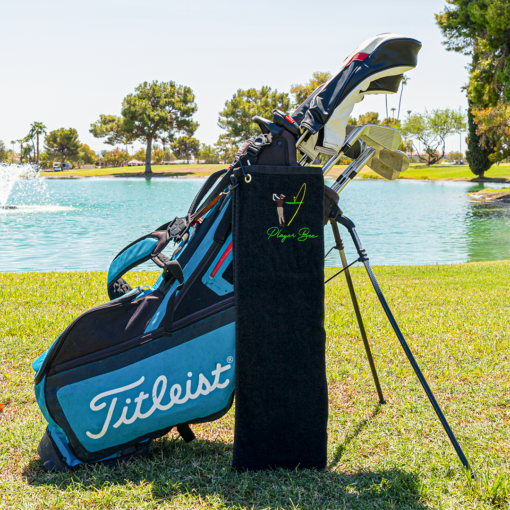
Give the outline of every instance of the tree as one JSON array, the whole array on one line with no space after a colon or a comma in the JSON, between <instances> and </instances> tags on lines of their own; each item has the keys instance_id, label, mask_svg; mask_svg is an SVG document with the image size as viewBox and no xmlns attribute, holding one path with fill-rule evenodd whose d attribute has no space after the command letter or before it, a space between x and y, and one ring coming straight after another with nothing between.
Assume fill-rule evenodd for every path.
<instances>
[{"instance_id":1,"label":"tree","mask_svg":"<svg viewBox=\"0 0 510 510\"><path fill-rule=\"evenodd\" d=\"M173 138L170 133L169 135L164 135L159 137L160 140L162 144L163 150L163 152L166 152L166 147L172 142Z\"/></svg>"},{"instance_id":2,"label":"tree","mask_svg":"<svg viewBox=\"0 0 510 510\"><path fill-rule=\"evenodd\" d=\"M278 90L273 91L269 86L263 86L259 91L253 88L246 90L239 89L233 96L231 100L226 101L224 110L219 113L218 126L227 131L226 134L233 145L238 145L243 141L259 133L260 131L256 124L251 121L254 116L259 116L271 119L273 110L277 108L287 112L291 104L287 93L278 93Z\"/></svg>"},{"instance_id":3,"label":"tree","mask_svg":"<svg viewBox=\"0 0 510 510\"><path fill-rule=\"evenodd\" d=\"M349 124L361 126L367 124L381 124L381 121L379 119L379 114L375 112L367 112L367 113L360 115L357 119L353 117L350 118L349 123Z\"/></svg>"},{"instance_id":4,"label":"tree","mask_svg":"<svg viewBox=\"0 0 510 510\"><path fill-rule=\"evenodd\" d=\"M145 82L136 87L135 92L125 97L122 104L121 117L102 115L96 123L91 125L90 131L94 136L107 139L107 143L113 144L120 143L129 143L135 140L141 140L146 143L145 160L145 173L151 173L152 143L162 136L169 134L174 137L176 133L182 133L192 137L199 125L191 119L197 108L194 94L190 86L176 85L174 81L162 82L154 81L150 83Z\"/></svg>"},{"instance_id":5,"label":"tree","mask_svg":"<svg viewBox=\"0 0 510 510\"><path fill-rule=\"evenodd\" d=\"M405 75L403 75L403 78L401 84L401 93L399 99L398 112L397 116L397 120L401 119L400 118L400 115L401 103L404 86L407 85L410 78Z\"/></svg>"},{"instance_id":6,"label":"tree","mask_svg":"<svg viewBox=\"0 0 510 510\"><path fill-rule=\"evenodd\" d=\"M401 123L399 120L392 117L389 117L384 119L379 123L386 126L392 127L396 129L401 129Z\"/></svg>"},{"instance_id":7,"label":"tree","mask_svg":"<svg viewBox=\"0 0 510 510\"><path fill-rule=\"evenodd\" d=\"M127 151L116 148L111 151L106 152L102 157L102 162L105 167L121 167L126 165L129 159L129 155Z\"/></svg>"},{"instance_id":8,"label":"tree","mask_svg":"<svg viewBox=\"0 0 510 510\"><path fill-rule=\"evenodd\" d=\"M435 15L438 24L446 39L444 43L448 50L457 52L474 57L470 67L470 79L468 87L468 96L477 106L485 103L489 106L493 106L501 100L510 101L510 11L508 0L446 0L452 7L446 8L444 12Z\"/></svg>"},{"instance_id":9,"label":"tree","mask_svg":"<svg viewBox=\"0 0 510 510\"><path fill-rule=\"evenodd\" d=\"M3 141L0 140L0 163L2 163L7 162L8 158L8 152L5 145Z\"/></svg>"},{"instance_id":10,"label":"tree","mask_svg":"<svg viewBox=\"0 0 510 510\"><path fill-rule=\"evenodd\" d=\"M219 155L213 146L204 144L203 143L200 149L198 158L206 163L211 164L219 164Z\"/></svg>"},{"instance_id":11,"label":"tree","mask_svg":"<svg viewBox=\"0 0 510 510\"><path fill-rule=\"evenodd\" d=\"M20 163L24 163L22 162L26 159L30 160L29 161L29 163L32 163L31 153L32 151L31 147L29 145L24 146L24 148L22 144L20 151Z\"/></svg>"},{"instance_id":12,"label":"tree","mask_svg":"<svg viewBox=\"0 0 510 510\"><path fill-rule=\"evenodd\" d=\"M44 148L50 157L54 158L61 157L62 169L64 166L66 158L71 161L75 160L79 158L82 147L81 143L79 142L77 130L73 128L66 129L62 128L49 132L45 138Z\"/></svg>"},{"instance_id":13,"label":"tree","mask_svg":"<svg viewBox=\"0 0 510 510\"><path fill-rule=\"evenodd\" d=\"M430 113L426 110L424 114L410 114L406 119L401 129L403 135L413 140L419 140L424 146L425 157L418 153L419 159L426 162L427 166L437 163L445 155L445 142L447 137L465 131L466 127L465 122L465 117L459 108L458 112L448 108L444 110L439 109L433 110Z\"/></svg>"},{"instance_id":14,"label":"tree","mask_svg":"<svg viewBox=\"0 0 510 510\"><path fill-rule=\"evenodd\" d=\"M130 134L126 132L123 118L113 115L104 115L100 114L100 119L91 125L90 132L97 138L106 138L105 143L109 145L126 145L133 142L133 138Z\"/></svg>"},{"instance_id":15,"label":"tree","mask_svg":"<svg viewBox=\"0 0 510 510\"><path fill-rule=\"evenodd\" d=\"M89 165L94 163L97 157L95 152L86 144L82 144L80 151L81 152L80 157L81 161L82 159L84 163L85 164Z\"/></svg>"},{"instance_id":16,"label":"tree","mask_svg":"<svg viewBox=\"0 0 510 510\"><path fill-rule=\"evenodd\" d=\"M311 78L308 83L300 85L301 84L296 84L291 86L291 93L294 94L295 100L295 106L299 106L303 102L310 96L317 87L327 82L331 78L331 74L328 72L314 72Z\"/></svg>"},{"instance_id":17,"label":"tree","mask_svg":"<svg viewBox=\"0 0 510 510\"><path fill-rule=\"evenodd\" d=\"M31 128L29 133L32 137L35 136L37 141L36 146L36 161L38 166L39 166L40 160L39 137L44 134L46 134L46 126L41 122L34 122L31 124Z\"/></svg>"},{"instance_id":18,"label":"tree","mask_svg":"<svg viewBox=\"0 0 510 510\"><path fill-rule=\"evenodd\" d=\"M159 149L153 149L152 152L152 162L154 162L154 164L161 164L164 158L164 153L161 149L157 148Z\"/></svg>"},{"instance_id":19,"label":"tree","mask_svg":"<svg viewBox=\"0 0 510 510\"><path fill-rule=\"evenodd\" d=\"M172 150L178 159L186 159L189 165L190 156L197 156L200 149L200 143L197 139L190 136L182 136L177 138L172 142L171 146Z\"/></svg>"},{"instance_id":20,"label":"tree","mask_svg":"<svg viewBox=\"0 0 510 510\"><path fill-rule=\"evenodd\" d=\"M505 137L506 126L508 125L508 118L504 114L502 119L495 109L490 108L476 110L478 119L483 128L483 134L479 132L478 126L474 116L474 110L470 105L468 112L468 125L469 129L468 144L468 148L466 152L466 158L470 167L471 171L481 179L485 179L485 172L490 169L493 163L499 161L509 154L505 149L508 148L508 135ZM498 158L498 150L502 154ZM496 142L492 137L499 138Z\"/></svg>"},{"instance_id":21,"label":"tree","mask_svg":"<svg viewBox=\"0 0 510 510\"><path fill-rule=\"evenodd\" d=\"M221 134L218 139L215 145L216 150L220 157L223 156L223 164L227 164L227 160L232 162L235 157L238 150L237 147L229 137L227 134Z\"/></svg>"},{"instance_id":22,"label":"tree","mask_svg":"<svg viewBox=\"0 0 510 510\"><path fill-rule=\"evenodd\" d=\"M476 120L480 115L489 114L488 109L501 107L510 101L510 12L508 0L446 0L451 7L447 7L444 11L435 15L437 23L446 39L444 43L448 51L453 51L471 56L471 63L469 67L470 79L466 88L469 102L468 120L469 128L468 144L469 150L466 154L472 172L483 177L493 162L499 161L503 153L497 150L497 128L489 123L484 123L485 131L479 128Z\"/></svg>"},{"instance_id":23,"label":"tree","mask_svg":"<svg viewBox=\"0 0 510 510\"><path fill-rule=\"evenodd\" d=\"M461 161L464 159L464 155L460 152L457 151L453 151L448 154L448 161L452 162L457 161Z\"/></svg>"},{"instance_id":24,"label":"tree","mask_svg":"<svg viewBox=\"0 0 510 510\"><path fill-rule=\"evenodd\" d=\"M134 154L134 159L136 159L138 161L146 161L146 150L143 148L142 148Z\"/></svg>"}]
</instances>

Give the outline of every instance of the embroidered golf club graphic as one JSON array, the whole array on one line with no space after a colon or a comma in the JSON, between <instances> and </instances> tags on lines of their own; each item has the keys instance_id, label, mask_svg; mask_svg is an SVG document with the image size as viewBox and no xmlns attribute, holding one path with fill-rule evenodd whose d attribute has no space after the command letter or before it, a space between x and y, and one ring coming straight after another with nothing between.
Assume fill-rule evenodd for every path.
<instances>
[{"instance_id":1,"label":"embroidered golf club graphic","mask_svg":"<svg viewBox=\"0 0 510 510\"><path fill-rule=\"evenodd\" d=\"M285 228L284 210L283 206L285 195L281 194L282 195L274 194L273 195L273 201L276 201L277 205L277 209L278 219L280 227Z\"/></svg>"},{"instance_id":2,"label":"embroidered golf club graphic","mask_svg":"<svg viewBox=\"0 0 510 510\"><path fill-rule=\"evenodd\" d=\"M152 406L145 412L140 411L144 400L148 399L150 395L142 390L134 400L136 407L131 417L127 417L132 399L126 397L126 404L119 419L113 424L113 428L117 428L123 424L130 425L138 419L145 419L150 417L156 410L165 411L169 410L172 406L186 403L189 399L195 399L202 395L207 395L217 388L222 389L228 386L230 379L220 382L221 374L232 368L231 363L224 366L217 362L216 369L210 373L215 377L212 384L201 372L198 377L197 390L193 393L191 389L191 380L187 379L184 397L180 398L183 391L181 384L173 384L168 392L169 398L168 403L163 404L162 401L165 396L168 384L166 376L162 375L157 378L152 387ZM144 375L134 383L100 393L91 400L90 409L95 412L100 411L107 406L106 399L110 396L119 394L130 390L143 384L145 380ZM95 434L87 430L86 435L92 439L99 439L105 435L109 428L118 398L114 397L110 402L107 415L100 432ZM187 377L192 378L192 372L188 372Z\"/></svg>"},{"instance_id":3,"label":"embroidered golf club graphic","mask_svg":"<svg viewBox=\"0 0 510 510\"><path fill-rule=\"evenodd\" d=\"M296 196L293 197L293 201L289 202L283 202L286 196L282 194L279 195L274 193L272 199L277 202L277 207L278 219L280 227L283 228L286 226L284 217L284 203L288 205L298 205L297 209L291 219L287 225L289 227L299 211L301 206L303 203L306 192L306 183L303 183Z\"/></svg>"},{"instance_id":4,"label":"embroidered golf club graphic","mask_svg":"<svg viewBox=\"0 0 510 510\"><path fill-rule=\"evenodd\" d=\"M298 193L294 198L294 202L286 202L286 204L293 205L298 205L298 207L296 211L291 219L288 224L290 227L290 225L296 216L299 211L302 204L303 203L306 192L306 183L303 183ZM298 200L301 194L300 202Z\"/></svg>"}]
</instances>

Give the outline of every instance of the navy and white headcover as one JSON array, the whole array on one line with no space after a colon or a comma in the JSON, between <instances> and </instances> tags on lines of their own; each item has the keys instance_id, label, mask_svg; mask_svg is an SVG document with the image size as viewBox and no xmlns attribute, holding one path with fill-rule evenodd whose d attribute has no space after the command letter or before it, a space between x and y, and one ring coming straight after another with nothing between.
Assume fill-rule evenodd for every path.
<instances>
[{"instance_id":1,"label":"navy and white headcover","mask_svg":"<svg viewBox=\"0 0 510 510\"><path fill-rule=\"evenodd\" d=\"M381 34L366 41L354 50L329 80L315 91L291 116L313 135L298 148L312 157L318 153L333 155L339 152L345 139L345 129L355 104L363 99L365 94L393 93L395 84L400 82L399 76L417 66L417 54L421 48L421 43L414 39L394 34Z\"/></svg>"}]
</instances>

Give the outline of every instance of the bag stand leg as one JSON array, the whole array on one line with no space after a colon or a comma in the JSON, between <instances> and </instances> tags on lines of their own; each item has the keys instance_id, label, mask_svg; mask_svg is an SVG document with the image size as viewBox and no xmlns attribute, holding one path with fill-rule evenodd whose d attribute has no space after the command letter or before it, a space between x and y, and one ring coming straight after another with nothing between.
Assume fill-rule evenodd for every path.
<instances>
[{"instance_id":1,"label":"bag stand leg","mask_svg":"<svg viewBox=\"0 0 510 510\"><path fill-rule=\"evenodd\" d=\"M364 345L378 395L380 404L384 404L386 403L382 392L378 376L371 351L358 303L356 295L344 251L343 241L342 241L336 221L332 220L331 224L336 245L334 249L338 249L340 256L350 294L351 299L358 323L361 335Z\"/></svg>"},{"instance_id":2,"label":"bag stand leg","mask_svg":"<svg viewBox=\"0 0 510 510\"><path fill-rule=\"evenodd\" d=\"M447 421L438 403L413 355L394 317L385 298L369 263L366 252L363 248L356 232L354 222L339 213L336 218L332 219L332 223L341 223L349 232L359 256L359 259L364 265L372 285L375 291L387 317L408 359L436 413L456 452L463 465L471 472L471 476L475 479L475 473L471 468L465 455Z\"/></svg>"}]
</instances>

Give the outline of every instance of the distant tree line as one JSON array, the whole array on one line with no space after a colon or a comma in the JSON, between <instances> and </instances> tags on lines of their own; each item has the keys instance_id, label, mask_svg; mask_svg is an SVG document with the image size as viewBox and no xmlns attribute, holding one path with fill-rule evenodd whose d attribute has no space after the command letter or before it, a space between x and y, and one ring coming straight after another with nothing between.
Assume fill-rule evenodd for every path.
<instances>
[{"instance_id":1,"label":"distant tree line","mask_svg":"<svg viewBox=\"0 0 510 510\"><path fill-rule=\"evenodd\" d=\"M256 115L271 119L274 108L290 112L332 76L326 72L315 72L307 83L292 85L290 93L277 91L268 86L237 91L219 113L218 126L224 131L214 145L201 144L194 135L199 125L193 118L197 110L195 95L190 87L172 82L144 82L122 100L120 115L101 115L89 128L93 136L112 146L112 151L102 151L98 156L87 145L80 143L76 130L63 128L47 133L45 125L39 122L33 123L27 136L17 141L20 145L18 160L51 166L53 159L74 165L91 164L106 166L124 166L132 159L145 163L145 173L151 173L153 164L169 163L176 160L190 161L194 159L208 163L227 163L232 161L242 142L260 131L251 119ZM487 81L485 64L481 65L478 60L472 69L472 81L468 88L469 106L468 117L469 133L467 158L474 173L481 174L493 163L510 156L510 129L501 117L510 114L509 107L504 101L510 90L505 88L505 75L498 78L499 93L495 93ZM466 131L466 118L462 110L438 109L418 113L408 110L404 119L400 120L402 93L410 78L404 77L398 99L398 108L391 108L391 116L386 107L386 118L380 119L378 113L370 112L350 119L350 124L359 125L370 123L388 125L399 129L404 137L399 149L427 165L435 164L447 157L445 146L447 137ZM458 40L465 44L466 32L451 24L461 23L454 15L456 11L448 11L437 16L439 25L450 41L448 49L464 48ZM474 109L474 100L480 97L490 97L494 107ZM0 144L0 161L7 160L11 151ZM465 0L448 0L461 14ZM134 154L127 149L137 141L145 146ZM39 152L40 138L45 135L43 152ZM499 0L480 0L490 4L497 4ZM483 77L483 87L473 77ZM475 56L474 42L469 48Z\"/></svg>"},{"instance_id":2,"label":"distant tree line","mask_svg":"<svg viewBox=\"0 0 510 510\"><path fill-rule=\"evenodd\" d=\"M510 152L510 8L508 0L447 0L448 5L443 12L436 14L436 20L446 40L444 43L447 50L470 56L471 60L469 67L469 82L465 88L468 101L468 150L466 154L471 170L482 177L493 164L509 157Z\"/></svg>"}]
</instances>

